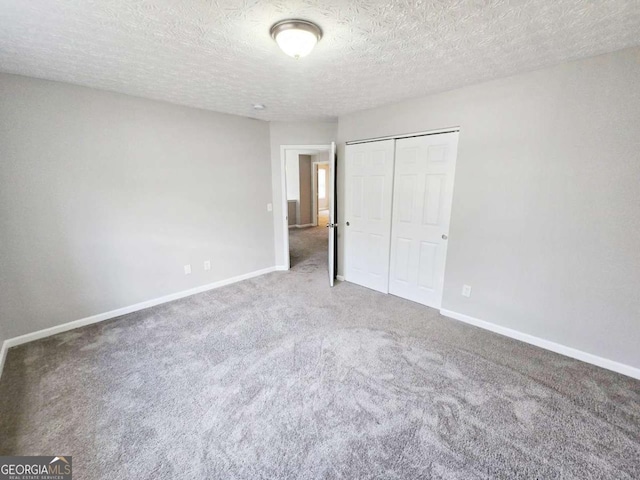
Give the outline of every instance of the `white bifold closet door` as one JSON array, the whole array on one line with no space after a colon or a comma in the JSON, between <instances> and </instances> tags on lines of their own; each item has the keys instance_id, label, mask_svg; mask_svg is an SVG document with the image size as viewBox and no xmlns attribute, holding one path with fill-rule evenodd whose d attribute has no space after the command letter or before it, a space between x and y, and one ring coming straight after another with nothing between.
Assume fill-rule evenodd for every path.
<instances>
[{"instance_id":1,"label":"white bifold closet door","mask_svg":"<svg viewBox=\"0 0 640 480\"><path fill-rule=\"evenodd\" d=\"M452 203L455 167L457 154L458 132L401 139L396 140L393 206L391 240L389 293L435 308L440 308L442 299L448 234Z\"/></svg>"},{"instance_id":2,"label":"white bifold closet door","mask_svg":"<svg viewBox=\"0 0 640 480\"><path fill-rule=\"evenodd\" d=\"M388 294L389 276L389 264L394 156L394 139L346 146L345 177L345 263L344 268L345 280Z\"/></svg>"}]
</instances>

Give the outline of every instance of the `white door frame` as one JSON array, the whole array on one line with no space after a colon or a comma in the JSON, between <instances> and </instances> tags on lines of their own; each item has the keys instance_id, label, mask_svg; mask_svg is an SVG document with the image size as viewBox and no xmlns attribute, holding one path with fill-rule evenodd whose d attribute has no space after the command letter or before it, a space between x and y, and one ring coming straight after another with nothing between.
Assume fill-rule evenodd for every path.
<instances>
[{"instance_id":1,"label":"white door frame","mask_svg":"<svg viewBox=\"0 0 640 480\"><path fill-rule=\"evenodd\" d=\"M316 151L304 154L313 154L319 151L331 151L331 144L327 144L325 145L280 145L280 152L281 186L282 203L281 205L283 216L283 225L282 223L283 236L284 270L290 270L290 265L288 215L287 193L286 180L286 154L287 150L303 150Z\"/></svg>"},{"instance_id":2,"label":"white door frame","mask_svg":"<svg viewBox=\"0 0 640 480\"><path fill-rule=\"evenodd\" d=\"M318 177L319 165L329 165L329 161L316 161L312 163L312 210L313 208L312 222L314 226L318 226Z\"/></svg>"}]
</instances>

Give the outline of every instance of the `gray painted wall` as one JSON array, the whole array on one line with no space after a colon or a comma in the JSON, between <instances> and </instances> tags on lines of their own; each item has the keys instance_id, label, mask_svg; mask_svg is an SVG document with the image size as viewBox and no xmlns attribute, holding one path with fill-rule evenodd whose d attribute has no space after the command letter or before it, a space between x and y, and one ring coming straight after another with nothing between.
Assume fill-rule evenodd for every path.
<instances>
[{"instance_id":1,"label":"gray painted wall","mask_svg":"<svg viewBox=\"0 0 640 480\"><path fill-rule=\"evenodd\" d=\"M323 122L270 122L271 159L272 175L273 199L274 205L273 212L275 257L276 265L281 266L285 264L284 238L285 224L282 190L282 172L280 152L281 145L326 145L336 140L337 130L337 123Z\"/></svg>"},{"instance_id":2,"label":"gray painted wall","mask_svg":"<svg viewBox=\"0 0 640 480\"><path fill-rule=\"evenodd\" d=\"M3 322L0 322L0 347L2 347L3 342L8 338L5 333L5 328ZM3 362L3 359L0 357L0 375L2 371ZM2 353L0 350L0 356L1 354Z\"/></svg>"},{"instance_id":3,"label":"gray painted wall","mask_svg":"<svg viewBox=\"0 0 640 480\"><path fill-rule=\"evenodd\" d=\"M2 292L8 284L9 278L7 274L7 270L5 267L5 260L8 254L7 245L4 240L4 236L3 234L5 227L1 222L0 225L0 309L2 308L3 297L2 296ZM9 338L6 332L6 325L5 327L6 320L3 319L2 314L2 310L0 310L0 347L1 348L4 341ZM1 356L2 352L0 350L0 375L2 371L3 361ZM4 186L1 182L0 182L0 196ZM2 167L3 160L0 156L0 172Z\"/></svg>"},{"instance_id":4,"label":"gray painted wall","mask_svg":"<svg viewBox=\"0 0 640 480\"><path fill-rule=\"evenodd\" d=\"M0 292L0 317L8 338L264 268L274 266L273 219L265 206L272 201L268 122L215 113L58 83L0 74L0 214L3 277ZM190 263L194 273L185 277L182 267ZM212 261L212 271L203 271L203 260Z\"/></svg>"},{"instance_id":5,"label":"gray painted wall","mask_svg":"<svg viewBox=\"0 0 640 480\"><path fill-rule=\"evenodd\" d=\"M634 48L483 84L339 117L340 158L344 158L344 141L457 126L461 127L443 307L638 368L640 363L640 48ZM344 208L344 167L338 170L340 210ZM472 298L461 297L462 284L472 285Z\"/></svg>"}]
</instances>

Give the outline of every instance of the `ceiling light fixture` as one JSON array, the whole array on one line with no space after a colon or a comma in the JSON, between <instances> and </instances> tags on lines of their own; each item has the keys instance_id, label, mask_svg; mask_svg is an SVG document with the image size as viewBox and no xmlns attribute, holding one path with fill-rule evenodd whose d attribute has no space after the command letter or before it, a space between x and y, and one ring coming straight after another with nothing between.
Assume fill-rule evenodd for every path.
<instances>
[{"instance_id":1,"label":"ceiling light fixture","mask_svg":"<svg viewBox=\"0 0 640 480\"><path fill-rule=\"evenodd\" d=\"M266 108L267 107L263 104L255 103L257 104L253 104L253 109L259 111L265 110Z\"/></svg>"},{"instance_id":2,"label":"ceiling light fixture","mask_svg":"<svg viewBox=\"0 0 640 480\"><path fill-rule=\"evenodd\" d=\"M270 32L272 37L283 51L286 54L297 59L306 56L312 51L316 44L322 37L322 32L319 26L306 20L290 20L282 20L272 26Z\"/></svg>"}]
</instances>

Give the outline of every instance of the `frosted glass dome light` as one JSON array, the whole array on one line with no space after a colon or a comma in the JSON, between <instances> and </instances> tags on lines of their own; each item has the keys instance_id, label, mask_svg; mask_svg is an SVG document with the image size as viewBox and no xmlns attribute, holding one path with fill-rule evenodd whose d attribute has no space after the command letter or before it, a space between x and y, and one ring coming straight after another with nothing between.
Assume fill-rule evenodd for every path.
<instances>
[{"instance_id":1,"label":"frosted glass dome light","mask_svg":"<svg viewBox=\"0 0 640 480\"><path fill-rule=\"evenodd\" d=\"M286 54L297 59L308 55L313 49L322 36L322 31L318 26L310 22L303 20L285 20L275 24L271 28L271 35L282 50Z\"/></svg>"}]
</instances>

